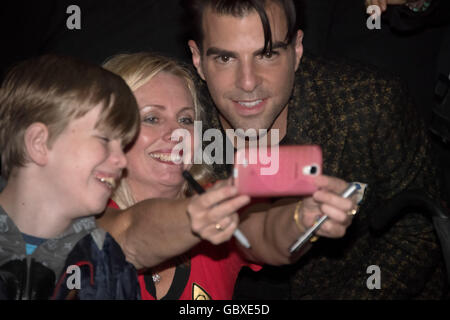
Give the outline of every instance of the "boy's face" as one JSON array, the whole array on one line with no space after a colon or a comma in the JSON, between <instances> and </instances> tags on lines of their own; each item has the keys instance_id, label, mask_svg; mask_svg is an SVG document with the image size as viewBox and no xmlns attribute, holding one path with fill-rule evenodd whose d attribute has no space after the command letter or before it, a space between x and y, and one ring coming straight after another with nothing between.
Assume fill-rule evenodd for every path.
<instances>
[{"instance_id":1,"label":"boy's face","mask_svg":"<svg viewBox=\"0 0 450 320\"><path fill-rule=\"evenodd\" d=\"M220 113L222 124L235 129L269 129L286 105L290 97L293 86L295 72L298 67L302 52L302 34L300 30L292 44L286 45L284 41L287 31L286 19L283 10L276 4L271 2L266 9L272 31L273 51L270 55L262 55L264 44L264 33L260 17L255 10L242 17L235 17L231 15L221 15L214 13L209 7L205 11L203 17L203 34L202 53L194 41L189 42L193 56L193 62L202 78L206 81L212 97Z\"/></svg>"},{"instance_id":2,"label":"boy's face","mask_svg":"<svg viewBox=\"0 0 450 320\"><path fill-rule=\"evenodd\" d=\"M52 183L57 201L65 205L72 215L70 218L98 213L103 211L114 187L120 177L122 170L127 164L122 148L120 140L111 140L107 134L95 128L101 108L97 106L82 117L71 121L68 125L56 139L48 152L47 176Z\"/></svg>"}]
</instances>

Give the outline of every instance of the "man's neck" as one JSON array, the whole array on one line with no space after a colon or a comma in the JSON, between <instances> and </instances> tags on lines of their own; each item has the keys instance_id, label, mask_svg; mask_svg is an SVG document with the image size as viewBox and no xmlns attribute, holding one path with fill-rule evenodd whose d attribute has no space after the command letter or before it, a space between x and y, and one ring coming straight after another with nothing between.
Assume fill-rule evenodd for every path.
<instances>
[{"instance_id":1,"label":"man's neck","mask_svg":"<svg viewBox=\"0 0 450 320\"><path fill-rule=\"evenodd\" d=\"M21 232L33 236L43 238L53 238L63 233L71 224L72 220L68 218L67 209L62 205L60 206L58 201L47 193L44 181L36 181L31 178L25 179L22 177L14 177L10 178L4 190L0 195L0 204Z\"/></svg>"}]
</instances>

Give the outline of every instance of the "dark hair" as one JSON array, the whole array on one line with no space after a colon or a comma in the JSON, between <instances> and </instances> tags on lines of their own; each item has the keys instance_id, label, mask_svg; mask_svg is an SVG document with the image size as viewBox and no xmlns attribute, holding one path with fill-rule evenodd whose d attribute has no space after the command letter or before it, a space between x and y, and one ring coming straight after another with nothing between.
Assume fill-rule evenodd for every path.
<instances>
[{"instance_id":1,"label":"dark hair","mask_svg":"<svg viewBox=\"0 0 450 320\"><path fill-rule=\"evenodd\" d=\"M80 118L101 103L101 113L96 125L98 129L111 134L111 138L121 139L123 146L129 144L135 138L140 126L140 116L136 100L132 92L122 78L98 66L70 57L50 55L25 60L11 69L6 76L0 89L0 129L1 173L4 178L8 178L13 168L24 166L27 162L27 158L23 140L26 129L35 122L41 122L49 128L49 147L65 128L71 120Z\"/></svg>"},{"instance_id":2,"label":"dark hair","mask_svg":"<svg viewBox=\"0 0 450 320\"><path fill-rule=\"evenodd\" d=\"M203 18L203 13L208 6L216 13L230 15L237 17L241 17L254 10L257 12L260 17L263 26L265 42L263 52L271 51L272 47L272 40L270 23L265 9L268 3L277 3L283 10L286 16L287 32L285 39L285 43L289 44L294 40L297 28L296 8L294 4L293 0L182 0L182 4L186 12L186 18L190 25L190 38L196 42L200 49L202 48L203 34L202 24Z\"/></svg>"}]
</instances>

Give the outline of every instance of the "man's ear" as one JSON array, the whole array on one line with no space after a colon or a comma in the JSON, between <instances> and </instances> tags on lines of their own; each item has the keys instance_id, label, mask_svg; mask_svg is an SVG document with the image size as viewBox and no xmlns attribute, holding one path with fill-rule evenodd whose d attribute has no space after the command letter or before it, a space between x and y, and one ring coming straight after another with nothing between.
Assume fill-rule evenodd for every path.
<instances>
[{"instance_id":1,"label":"man's ear","mask_svg":"<svg viewBox=\"0 0 450 320\"><path fill-rule=\"evenodd\" d=\"M188 43L192 56L192 60L195 67L200 77L204 80L205 80L205 77L202 69L201 60L201 53L195 41L193 40L189 40Z\"/></svg>"},{"instance_id":2,"label":"man's ear","mask_svg":"<svg viewBox=\"0 0 450 320\"><path fill-rule=\"evenodd\" d=\"M303 38L303 33L300 29L299 31L298 29L295 41L295 49L294 47L295 53L295 70L296 72L298 68L300 63L301 58L303 54L303 46L302 42Z\"/></svg>"},{"instance_id":3,"label":"man's ear","mask_svg":"<svg viewBox=\"0 0 450 320\"><path fill-rule=\"evenodd\" d=\"M26 129L24 137L24 141L28 159L33 162L40 166L46 166L48 159L48 144L49 133L48 128L45 124L41 123L33 123Z\"/></svg>"}]
</instances>

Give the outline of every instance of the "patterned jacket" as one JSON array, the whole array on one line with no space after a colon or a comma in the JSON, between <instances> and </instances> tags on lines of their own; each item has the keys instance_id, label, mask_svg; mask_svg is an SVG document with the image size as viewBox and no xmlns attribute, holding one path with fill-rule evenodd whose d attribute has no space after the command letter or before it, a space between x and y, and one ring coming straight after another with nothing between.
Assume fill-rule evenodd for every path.
<instances>
[{"instance_id":1,"label":"patterned jacket","mask_svg":"<svg viewBox=\"0 0 450 320\"><path fill-rule=\"evenodd\" d=\"M111 236L101 229L96 228L94 217L78 218L63 234L56 238L47 240L35 249L31 255L26 254L24 238L17 227L0 206L0 299L31 300L56 299L80 299L84 300L99 299L140 299L139 287L137 280L137 273L134 267L126 261L120 247Z\"/></svg>"},{"instance_id":2,"label":"patterned jacket","mask_svg":"<svg viewBox=\"0 0 450 320\"><path fill-rule=\"evenodd\" d=\"M438 200L440 187L426 131L422 122L397 78L380 73L365 66L327 61L304 56L296 74L295 85L288 106L288 123L287 134L280 144L317 144L322 147L324 160L324 173L350 181L357 181L369 184L365 196L358 213L344 238L337 240L323 238L314 244L313 248L293 266L269 269L266 273L260 272L245 281L242 286L238 286L246 298L285 298L278 296L254 296L254 292L271 292L263 286L269 286L273 279L264 284L264 278L279 278L280 273L290 274L290 297L296 299L393 299L416 298L441 298L446 284L440 247L430 220L421 213L406 215L382 234L371 230L370 218L380 212L387 201L404 190L417 189ZM203 84L203 102L206 106L203 128L220 127L218 115ZM380 267L381 289L368 289L367 282L369 277L368 268L374 265ZM215 165L215 171L222 177L229 175L231 166Z\"/></svg>"}]
</instances>

